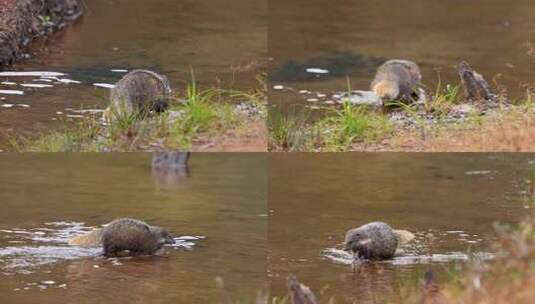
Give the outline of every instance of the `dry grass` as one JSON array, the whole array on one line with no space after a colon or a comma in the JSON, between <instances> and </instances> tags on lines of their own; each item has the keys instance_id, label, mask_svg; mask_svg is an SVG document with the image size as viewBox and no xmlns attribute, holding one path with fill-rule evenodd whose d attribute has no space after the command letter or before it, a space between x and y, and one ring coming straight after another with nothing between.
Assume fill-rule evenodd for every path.
<instances>
[{"instance_id":1,"label":"dry grass","mask_svg":"<svg viewBox=\"0 0 535 304\"><path fill-rule=\"evenodd\" d=\"M398 134L394 137L390 139L390 145L385 147L384 150L411 151L442 152L516 152L535 151L535 113L534 109L528 109L524 107L516 107L507 112L499 111L488 116L475 119L469 122L457 125L442 126L426 132L421 132L414 130Z\"/></svg>"}]
</instances>

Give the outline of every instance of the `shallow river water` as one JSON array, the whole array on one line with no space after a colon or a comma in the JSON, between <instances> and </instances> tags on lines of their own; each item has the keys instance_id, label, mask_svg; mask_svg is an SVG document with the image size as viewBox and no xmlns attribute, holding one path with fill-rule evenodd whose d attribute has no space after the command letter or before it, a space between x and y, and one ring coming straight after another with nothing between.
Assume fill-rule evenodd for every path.
<instances>
[{"instance_id":1,"label":"shallow river water","mask_svg":"<svg viewBox=\"0 0 535 304\"><path fill-rule=\"evenodd\" d=\"M226 88L248 90L259 87L255 77L263 71L260 65L266 56L267 44L267 2L259 0L250 1L238 0L229 2L213 0L200 1L140 0L93 0L85 2L88 8L85 16L76 24L50 38L47 44L34 46L40 51L29 60L14 66L10 70L21 71L50 70L68 73L67 78L82 83L56 84L48 88L23 88L20 83L31 83L50 84L49 82L35 81L35 77L18 77L0 78L0 81L16 82L16 86L0 84L0 90L22 90L26 94L22 96L0 95L6 99L0 100L0 131L31 133L48 128L57 119L61 119L70 114L80 115L68 109L93 108L104 108L108 103L108 89L94 87L93 83L114 83L125 74L116 70L144 68L156 71L167 75L179 96L184 96L186 84L191 78L190 69L194 71L196 80L200 82L201 88L220 84ZM1 107L3 103L12 104L23 104L31 107L16 106L9 108ZM5 134L0 132L0 141Z\"/></svg>"},{"instance_id":2,"label":"shallow river water","mask_svg":"<svg viewBox=\"0 0 535 304\"><path fill-rule=\"evenodd\" d=\"M0 157L0 199L2 206L0 217L0 291L2 303L141 303L214 303L223 298L228 298L234 301L247 301L256 297L256 292L265 286L267 220L266 213L267 176L266 159L262 154L194 154L190 159L189 170L163 171L151 169L151 154L96 155L34 154L5 154ZM167 228L175 238L183 237L179 247L165 247L164 255L138 258L103 259L100 249L83 249L66 245L71 236L106 223L118 217L133 217Z\"/></svg>"},{"instance_id":3,"label":"shallow river water","mask_svg":"<svg viewBox=\"0 0 535 304\"><path fill-rule=\"evenodd\" d=\"M531 213L534 201L531 186L535 164L535 155L441 154L401 154L397 153L365 154L274 154L270 155L268 253L268 275L272 283L272 294L280 296L286 294L286 277L294 273L300 281L311 288L326 304L332 295L338 303L382 303L386 300L401 297L417 289L426 271L433 270L440 283L448 280L453 272L469 258L492 259L493 255L491 244L495 237L493 226L495 222L514 223ZM352 273L351 258L339 251L346 231L372 221L383 221L398 229L410 230L417 238L403 247L403 251L391 262L364 264Z\"/></svg>"},{"instance_id":4,"label":"shallow river water","mask_svg":"<svg viewBox=\"0 0 535 304\"><path fill-rule=\"evenodd\" d=\"M439 69L443 83L458 84L459 80L454 66L461 60L466 60L491 83L495 75L498 85L506 87L513 98L525 96L525 88L521 87L521 83L535 84L535 61L527 55L526 41L535 42L535 18L532 13L535 9L535 2L527 0L515 1L513 5L505 0L489 0L461 1L456 0L440 1L417 0L402 2L391 0L366 1L362 0L344 0L332 2L327 0L295 1L274 0L270 2L269 19L269 54L273 59L270 71L271 86L282 85L294 91L271 91L270 102L283 105L296 104L318 105L331 98L332 93L348 90L346 75L350 77L351 89L368 90L376 67L387 59L402 58L415 61L420 65L423 75L423 82L432 93L436 87ZM328 70L327 74L306 73L306 68L318 68ZM308 90L313 94L298 94L299 90Z\"/></svg>"}]
</instances>

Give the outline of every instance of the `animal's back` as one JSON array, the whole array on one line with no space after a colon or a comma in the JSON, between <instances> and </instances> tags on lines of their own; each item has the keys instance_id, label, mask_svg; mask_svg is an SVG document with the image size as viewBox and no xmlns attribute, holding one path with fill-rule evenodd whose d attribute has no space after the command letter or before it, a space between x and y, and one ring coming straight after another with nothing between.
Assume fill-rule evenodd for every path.
<instances>
[{"instance_id":1,"label":"animal's back","mask_svg":"<svg viewBox=\"0 0 535 304\"><path fill-rule=\"evenodd\" d=\"M125 112L129 115L135 111L148 111L153 110L160 112L166 109L168 105L168 100L171 94L171 89L169 81L166 76L147 70L134 70L125 75L115 86L111 91L111 98L112 106L117 107L119 111Z\"/></svg>"},{"instance_id":2,"label":"animal's back","mask_svg":"<svg viewBox=\"0 0 535 304\"><path fill-rule=\"evenodd\" d=\"M105 256L115 256L124 251L128 250L130 255L147 254L153 254L159 247L155 238L151 231L151 227L144 222L138 220L125 218L127 219L117 219L112 222L103 229L102 242Z\"/></svg>"}]
</instances>

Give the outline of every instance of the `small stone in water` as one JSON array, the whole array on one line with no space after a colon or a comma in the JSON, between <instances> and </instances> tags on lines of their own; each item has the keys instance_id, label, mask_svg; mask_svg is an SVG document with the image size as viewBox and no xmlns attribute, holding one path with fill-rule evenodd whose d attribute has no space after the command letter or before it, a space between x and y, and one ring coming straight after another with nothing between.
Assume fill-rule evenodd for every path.
<instances>
[{"instance_id":1,"label":"small stone in water","mask_svg":"<svg viewBox=\"0 0 535 304\"><path fill-rule=\"evenodd\" d=\"M41 281L41 284L50 285L56 284L55 283L55 281L49 280L45 281Z\"/></svg>"},{"instance_id":2,"label":"small stone in water","mask_svg":"<svg viewBox=\"0 0 535 304\"><path fill-rule=\"evenodd\" d=\"M299 94L308 94L311 92L307 90L301 90L300 89Z\"/></svg>"},{"instance_id":3,"label":"small stone in water","mask_svg":"<svg viewBox=\"0 0 535 304\"><path fill-rule=\"evenodd\" d=\"M278 90L283 90L284 88L284 86L280 85L277 85L273 86L273 89Z\"/></svg>"}]
</instances>

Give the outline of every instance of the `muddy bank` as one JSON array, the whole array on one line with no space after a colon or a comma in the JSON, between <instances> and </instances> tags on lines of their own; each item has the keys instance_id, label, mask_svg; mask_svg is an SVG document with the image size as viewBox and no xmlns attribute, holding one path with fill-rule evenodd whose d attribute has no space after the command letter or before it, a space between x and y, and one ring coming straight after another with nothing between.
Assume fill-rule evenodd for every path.
<instances>
[{"instance_id":1,"label":"muddy bank","mask_svg":"<svg viewBox=\"0 0 535 304\"><path fill-rule=\"evenodd\" d=\"M26 46L36 38L43 37L63 28L69 23L79 18L83 13L83 0L0 0L0 65L5 65L10 64L17 60L27 56L24 51Z\"/></svg>"}]
</instances>

